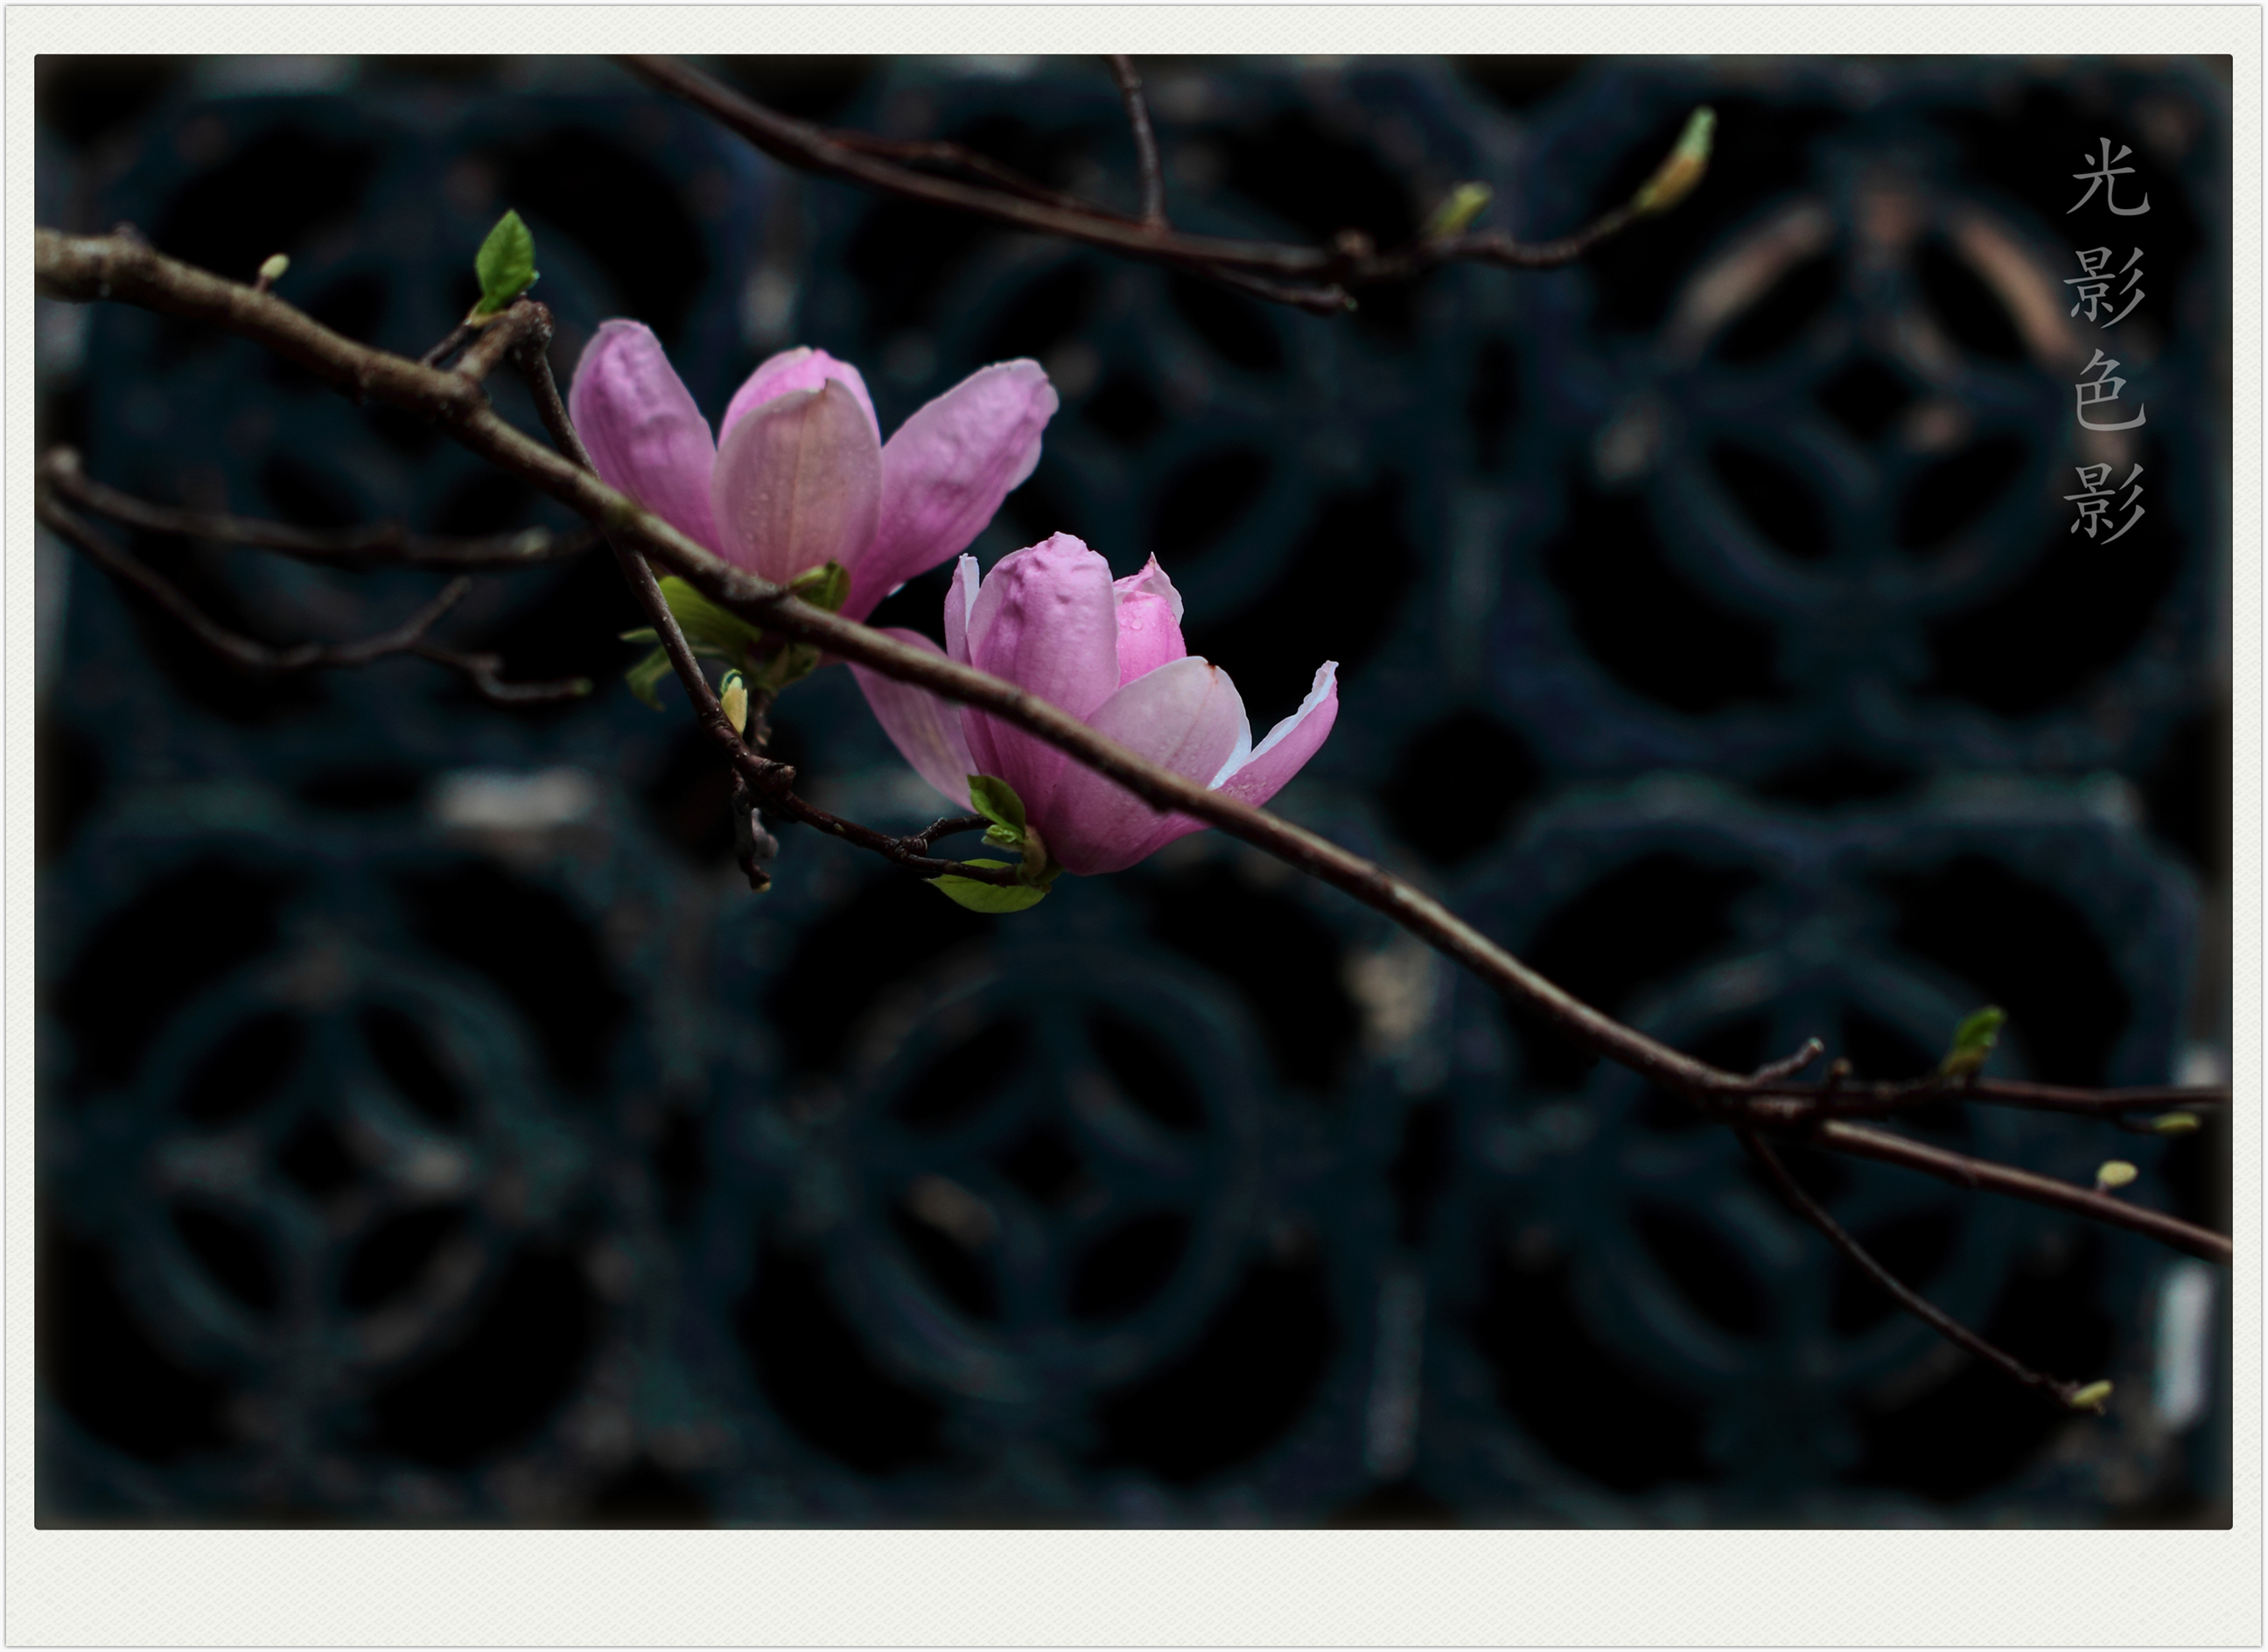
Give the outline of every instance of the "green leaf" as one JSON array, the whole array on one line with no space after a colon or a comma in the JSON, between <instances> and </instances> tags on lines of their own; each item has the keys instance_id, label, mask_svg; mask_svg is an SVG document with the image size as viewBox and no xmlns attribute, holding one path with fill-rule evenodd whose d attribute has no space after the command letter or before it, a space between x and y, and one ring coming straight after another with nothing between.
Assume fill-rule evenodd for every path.
<instances>
[{"instance_id":1,"label":"green leaf","mask_svg":"<svg viewBox=\"0 0 2268 1652\"><path fill-rule=\"evenodd\" d=\"M673 574L659 580L660 590L696 655L719 659L732 665L746 667L753 650L763 640L761 630L710 600L688 582Z\"/></svg>"},{"instance_id":2,"label":"green leaf","mask_svg":"<svg viewBox=\"0 0 2268 1652\"><path fill-rule=\"evenodd\" d=\"M830 561L821 566L806 571L789 580L788 590L801 601L830 612L839 611L850 591L850 576L846 568L837 562Z\"/></svg>"},{"instance_id":3,"label":"green leaf","mask_svg":"<svg viewBox=\"0 0 2268 1652\"><path fill-rule=\"evenodd\" d=\"M1981 1070L1986 1062L2007 1019L2005 1010L1989 1005L1965 1018L1955 1030L1952 1047L1940 1064L1940 1073L1946 1077L1969 1076Z\"/></svg>"},{"instance_id":4,"label":"green leaf","mask_svg":"<svg viewBox=\"0 0 2268 1652\"><path fill-rule=\"evenodd\" d=\"M1629 204L1635 213L1646 216L1669 210L1697 187L1705 173L1712 151L1716 118L1713 109L1703 105L1693 111L1675 147L1646 182L1632 195Z\"/></svg>"},{"instance_id":5,"label":"green leaf","mask_svg":"<svg viewBox=\"0 0 2268 1652\"><path fill-rule=\"evenodd\" d=\"M949 874L926 880L957 903L974 911L999 914L1026 910L1045 898L1049 889L1027 883L1005 888ZM985 859L974 859L961 864L992 870L1005 869L1006 862Z\"/></svg>"},{"instance_id":6,"label":"green leaf","mask_svg":"<svg viewBox=\"0 0 2268 1652\"><path fill-rule=\"evenodd\" d=\"M625 682L633 696L657 712L664 709L656 690L659 682L672 675L672 667L666 651L657 646L625 673Z\"/></svg>"},{"instance_id":7,"label":"green leaf","mask_svg":"<svg viewBox=\"0 0 2268 1652\"><path fill-rule=\"evenodd\" d=\"M968 776L972 805L978 813L994 823L985 835L987 841L1005 847L1023 844L1027 830L1027 818L1024 807L1013 788L1003 779L985 775Z\"/></svg>"},{"instance_id":8,"label":"green leaf","mask_svg":"<svg viewBox=\"0 0 2268 1652\"><path fill-rule=\"evenodd\" d=\"M653 645L659 645L659 639L658 632L652 627L645 627L619 633L619 639L630 643Z\"/></svg>"},{"instance_id":9,"label":"green leaf","mask_svg":"<svg viewBox=\"0 0 2268 1652\"><path fill-rule=\"evenodd\" d=\"M1466 181L1456 184L1425 229L1426 239L1459 235L1476 220L1492 198L1492 191L1485 182Z\"/></svg>"},{"instance_id":10,"label":"green leaf","mask_svg":"<svg viewBox=\"0 0 2268 1652\"><path fill-rule=\"evenodd\" d=\"M808 675L817 667L821 654L815 645L794 643L782 647L754 675L754 682L767 694L776 696L787 686Z\"/></svg>"},{"instance_id":11,"label":"green leaf","mask_svg":"<svg viewBox=\"0 0 2268 1652\"><path fill-rule=\"evenodd\" d=\"M534 237L515 210L507 210L485 239L475 257L475 269L482 296L472 313L474 316L492 315L503 310L539 278L534 264Z\"/></svg>"}]
</instances>

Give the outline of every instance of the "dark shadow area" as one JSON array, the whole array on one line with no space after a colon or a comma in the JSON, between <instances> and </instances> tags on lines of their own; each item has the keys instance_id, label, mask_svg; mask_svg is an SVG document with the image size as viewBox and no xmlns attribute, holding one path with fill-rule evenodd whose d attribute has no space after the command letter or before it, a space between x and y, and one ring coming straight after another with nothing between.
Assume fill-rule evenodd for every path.
<instances>
[{"instance_id":1,"label":"dark shadow area","mask_svg":"<svg viewBox=\"0 0 2268 1652\"><path fill-rule=\"evenodd\" d=\"M1090 1467L1138 1466L1174 1486L1190 1486L1256 1457L1280 1440L1300 1417L1323 1376L1341 1335L1329 1309L1320 1260L1256 1264L1212 1319L1194 1349L1140 1383L1099 1398L1093 1415L1098 1444Z\"/></svg>"},{"instance_id":2,"label":"dark shadow area","mask_svg":"<svg viewBox=\"0 0 2268 1652\"><path fill-rule=\"evenodd\" d=\"M1726 945L1735 933L1731 917L1734 903L1759 882L1758 874L1744 868L1708 865L1683 855L1655 852L1597 879L1559 906L1531 933L1520 955L1532 966L1583 1001L1613 1014L1645 986L1683 972ZM1542 1090L1572 1090L1597 1059L1525 1011L1506 1010L1523 1050L1525 1083Z\"/></svg>"},{"instance_id":3,"label":"dark shadow area","mask_svg":"<svg viewBox=\"0 0 2268 1652\"><path fill-rule=\"evenodd\" d=\"M1701 716L1742 704L1773 704L1789 697L1774 668L1778 645L1768 625L1732 612L1701 591L1670 565L1643 497L1602 494L1580 481L1573 485L1566 522L1543 549L1543 571L1565 606L1570 625L1591 660L1627 689L1662 708Z\"/></svg>"},{"instance_id":4,"label":"dark shadow area","mask_svg":"<svg viewBox=\"0 0 2268 1652\"><path fill-rule=\"evenodd\" d=\"M819 1449L859 1472L884 1477L943 1458L944 1408L939 1402L882 1369L829 1294L816 1257L767 1243L759 1260L756 1284L740 1306L735 1329L768 1400L795 1432Z\"/></svg>"},{"instance_id":5,"label":"dark shadow area","mask_svg":"<svg viewBox=\"0 0 2268 1652\"><path fill-rule=\"evenodd\" d=\"M1578 1309L1569 1265L1555 1259L1528 1268L1500 1256L1491 1262L1485 1298L1469 1324L1474 1346L1497 1373L1498 1402L1543 1449L1561 1464L1616 1492L1633 1494L1668 1484L1708 1481L1718 1474L1702 1451L1703 1418L1679 1394L1636 1374L1592 1337Z\"/></svg>"},{"instance_id":6,"label":"dark shadow area","mask_svg":"<svg viewBox=\"0 0 2268 1652\"><path fill-rule=\"evenodd\" d=\"M596 1306L576 1259L561 1251L529 1248L512 1255L482 1310L466 1336L438 1357L381 1386L368 1403L369 1447L439 1467L462 1467L527 1439L543 1426L578 1379L599 1329Z\"/></svg>"}]
</instances>

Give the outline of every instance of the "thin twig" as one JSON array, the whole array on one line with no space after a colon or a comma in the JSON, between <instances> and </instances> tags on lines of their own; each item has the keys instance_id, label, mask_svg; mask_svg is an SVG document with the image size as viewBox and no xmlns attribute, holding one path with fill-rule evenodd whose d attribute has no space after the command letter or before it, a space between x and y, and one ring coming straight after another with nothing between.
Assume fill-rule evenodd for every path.
<instances>
[{"instance_id":1,"label":"thin twig","mask_svg":"<svg viewBox=\"0 0 2268 1652\"><path fill-rule=\"evenodd\" d=\"M418 358L421 365L438 367L446 365L455 353L471 343L481 330L480 325L468 319L459 323L438 342Z\"/></svg>"},{"instance_id":2,"label":"thin twig","mask_svg":"<svg viewBox=\"0 0 2268 1652\"><path fill-rule=\"evenodd\" d=\"M479 335L459 359L452 371L471 382L480 384L510 356L514 356L533 338L547 345L553 330L553 319L547 306L522 296L482 326Z\"/></svg>"},{"instance_id":3,"label":"thin twig","mask_svg":"<svg viewBox=\"0 0 2268 1652\"><path fill-rule=\"evenodd\" d=\"M589 679L576 678L546 682L516 682L504 681L497 675L503 663L500 656L491 653L466 653L424 639L408 651L420 658L462 674L485 699L500 705L510 706L550 704L585 697L593 686Z\"/></svg>"},{"instance_id":4,"label":"thin twig","mask_svg":"<svg viewBox=\"0 0 2268 1652\"><path fill-rule=\"evenodd\" d=\"M539 525L509 534L460 538L411 534L393 520L338 530L309 529L281 522L158 505L85 476L78 453L59 446L40 457L36 477L89 511L136 529L263 550L319 564L379 564L452 569L463 572L504 570L538 565L584 554L599 542L599 535L585 525L561 534Z\"/></svg>"},{"instance_id":5,"label":"thin twig","mask_svg":"<svg viewBox=\"0 0 2268 1652\"><path fill-rule=\"evenodd\" d=\"M1992 1192L2058 1209L2138 1233L2204 1260L2228 1265L2234 1259L2232 1240L2176 1217L2051 1177L1958 1153L1868 1126L1830 1120L1812 1125L1797 1138L1820 1148L1896 1165L1934 1176L1969 1190ZM1759 1112L1747 1115L1761 1125L1775 1122Z\"/></svg>"},{"instance_id":6,"label":"thin twig","mask_svg":"<svg viewBox=\"0 0 2268 1652\"><path fill-rule=\"evenodd\" d=\"M1749 1076L1750 1084L1768 1083L1789 1077L1808 1066L1825 1051L1823 1041L1813 1036L1790 1055L1760 1067Z\"/></svg>"},{"instance_id":7,"label":"thin twig","mask_svg":"<svg viewBox=\"0 0 2268 1652\"><path fill-rule=\"evenodd\" d=\"M1067 210L1110 216L1107 209L1040 183L959 144L940 140L896 140L846 129L829 129L829 139L858 152L890 159L955 166L980 177L1021 198Z\"/></svg>"},{"instance_id":8,"label":"thin twig","mask_svg":"<svg viewBox=\"0 0 2268 1652\"><path fill-rule=\"evenodd\" d=\"M1052 745L1162 812L1182 811L1259 848L1380 911L1581 1045L1649 1079L1699 1099L1749 1100L1751 1081L1664 1045L1572 997L1423 893L1325 838L1145 761L1048 702L1009 683L811 606L721 559L561 454L531 439L492 411L476 385L349 342L286 304L114 237L70 238L43 228L35 233L35 277L42 295L73 301L112 298L219 325L260 341L350 393L362 392L437 418L468 448L554 497L600 527L615 544L666 645L707 722L716 698L687 652L644 560L659 559L713 600L760 626L992 715ZM2023 1197L2143 1232L2195 1254L2227 1261L2230 1242L2201 1228L2059 1184L1846 1124L1816 1124L1800 1113L1757 1123L1806 1127L1817 1145L1907 1164L1968 1185ZM1749 1107L1801 1110L1807 1102L1748 1103ZM758 769L777 787L780 764ZM764 760L747 753L743 771Z\"/></svg>"},{"instance_id":9,"label":"thin twig","mask_svg":"<svg viewBox=\"0 0 2268 1652\"><path fill-rule=\"evenodd\" d=\"M1785 1200L1891 1296L1898 1306L1956 1346L1992 1364L2018 1383L2044 1392L2067 1410L2081 1385L2037 1373L1941 1310L1895 1277L1802 1188L1768 1144L1753 1132L1742 1130L1734 1133Z\"/></svg>"},{"instance_id":10,"label":"thin twig","mask_svg":"<svg viewBox=\"0 0 2268 1652\"><path fill-rule=\"evenodd\" d=\"M1852 1085L1846 1072L1815 1087L1786 1083L1783 1075L1756 1074L1749 1080L1749 1094L1760 1098L1781 1098L1808 1103L1819 1116L1885 1117L1948 1102L1971 1102L2097 1117L2138 1131L2149 1131L2147 1122L2129 1122L2125 1115L2226 1107L2231 1099L2228 1086L2154 1086L2106 1089L2091 1089L2017 1080L1976 1078L1955 1081L1933 1075L1912 1080Z\"/></svg>"},{"instance_id":11,"label":"thin twig","mask_svg":"<svg viewBox=\"0 0 2268 1652\"><path fill-rule=\"evenodd\" d=\"M763 757L744 743L697 661L645 558L614 532L600 530L663 646L702 726L732 765L767 798L785 793L794 780L794 770ZM548 346L554 329L547 306L522 302L534 321L515 341L512 358L529 391L540 419L563 456L583 476L596 478L595 466L575 429L548 361Z\"/></svg>"},{"instance_id":12,"label":"thin twig","mask_svg":"<svg viewBox=\"0 0 2268 1652\"><path fill-rule=\"evenodd\" d=\"M247 670L283 675L312 670L361 667L393 655L412 654L462 673L487 699L504 704L541 703L578 697L589 691L589 681L578 678L533 683L505 683L497 678L496 656L465 654L430 641L426 633L471 589L471 579L460 575L401 624L367 638L341 644L301 643L279 649L221 626L158 571L117 547L94 525L74 514L42 489L34 498L35 516L109 573L139 590L180 623L209 649Z\"/></svg>"},{"instance_id":13,"label":"thin twig","mask_svg":"<svg viewBox=\"0 0 2268 1652\"><path fill-rule=\"evenodd\" d=\"M1572 235L1541 244L1521 244L1498 232L1430 238L1381 254L1363 240L1358 251L1343 240L1327 247L1199 236L1176 232L1160 219L1135 219L1075 201L1033 199L1027 193L922 173L877 152L873 139L828 130L766 108L685 63L665 57L631 55L619 59L637 77L688 104L771 156L801 170L1022 229L1176 267L1271 300L1328 313L1349 307L1345 287L1405 281L1446 262L1476 262L1515 268L1546 268L1570 263L1643 214L1629 204L1619 206Z\"/></svg>"},{"instance_id":14,"label":"thin twig","mask_svg":"<svg viewBox=\"0 0 2268 1652\"><path fill-rule=\"evenodd\" d=\"M1112 55L1108 59L1124 107L1136 151L1141 193L1141 221L1148 225L1163 229L1168 222L1165 207L1162 166L1140 79L1129 55Z\"/></svg>"},{"instance_id":15,"label":"thin twig","mask_svg":"<svg viewBox=\"0 0 2268 1652\"><path fill-rule=\"evenodd\" d=\"M914 852L924 852L941 837L983 829L991 823L986 816L972 815L941 818L922 831L897 839L901 845Z\"/></svg>"},{"instance_id":16,"label":"thin twig","mask_svg":"<svg viewBox=\"0 0 2268 1652\"><path fill-rule=\"evenodd\" d=\"M929 876L950 874L999 887L1014 887L1019 881L1014 866L990 868L926 855L930 837L943 827L959 830L991 823L980 816L971 822L946 821L909 837L892 837L859 824L838 818L790 793L770 799L770 804L777 813L889 859L899 866Z\"/></svg>"}]
</instances>

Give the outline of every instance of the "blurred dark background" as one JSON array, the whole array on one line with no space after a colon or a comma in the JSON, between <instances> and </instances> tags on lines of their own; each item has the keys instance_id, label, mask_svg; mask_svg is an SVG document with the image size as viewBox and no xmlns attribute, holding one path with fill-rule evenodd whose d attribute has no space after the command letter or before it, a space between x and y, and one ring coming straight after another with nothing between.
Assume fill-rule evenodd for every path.
<instances>
[{"instance_id":1,"label":"blurred dark background","mask_svg":"<svg viewBox=\"0 0 2268 1652\"><path fill-rule=\"evenodd\" d=\"M620 688L635 611L605 557L482 584L441 631L526 677L588 674L602 691L569 708L499 712L420 662L281 682L238 675L54 541L40 543L40 1516L41 1523L2225 1524L2229 1491L2227 1277L2139 1241L1852 1161L1798 1169L1896 1270L2033 1363L2118 1385L2109 1419L2071 1420L1951 1353L1773 1203L1723 1132L1513 1017L1373 916L1211 833L1005 921L974 918L879 862L790 829L770 895L751 897L731 863L724 778L690 728ZM470 302L472 250L507 205L533 226L563 379L600 319L647 321L711 417L764 355L807 342L861 365L886 428L985 361L1036 356L1064 398L1039 468L976 547L983 560L1064 528L1130 572L1154 550L1188 598L1190 645L1228 668L1264 730L1327 657L1343 664L1338 730L1277 807L1422 883L1590 1001L1727 1065L1756 1064L1817 1032L1868 1077L1919 1073L1978 1003L2012 1013L1995 1071L2088 1084L2227 1077L2229 82L2227 60L1157 60L1145 63L1175 221L1189 230L1315 240L1351 224L1391 245L1468 178L1494 188L1485 225L1552 236L1628 195L1702 101L1719 111L1716 159L1691 199L1559 272L1448 269L1324 321L1149 269L789 174L604 63L569 59L43 58L38 63L38 219L76 231L132 221L163 250L237 278L286 251L283 293L353 337L415 355ZM40 304L40 426L103 481L152 498L331 527L391 516L441 533L566 521L411 418L352 406L248 344L134 311ZM1131 145L1100 60L773 58L710 65L776 108L899 136L952 136L1062 188L1131 207ZM229 622L279 642L382 629L435 586L143 536L131 545ZM2109 1156L2141 1165L2132 1198L2226 1227L2230 1166L2220 1125L2172 1145L2052 1118L1945 1110L1921 1133L2083 1182ZM898 830L939 812L831 669L786 697L777 743L826 807ZM2146 301L2107 334L2066 314L2077 247L2142 248ZM2113 544L2069 532L2078 464L2142 465L2146 517ZM2080 446L2069 388L2093 347L2116 352L2147 426ZM2134 218L2070 208L2101 136L2132 147ZM937 631L944 570L892 598L876 620Z\"/></svg>"}]
</instances>

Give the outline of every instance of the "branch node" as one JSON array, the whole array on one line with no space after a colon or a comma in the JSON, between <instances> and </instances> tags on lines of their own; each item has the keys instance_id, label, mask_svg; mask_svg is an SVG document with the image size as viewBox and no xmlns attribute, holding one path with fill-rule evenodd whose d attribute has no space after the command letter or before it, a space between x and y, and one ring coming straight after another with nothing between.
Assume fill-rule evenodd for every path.
<instances>
[{"instance_id":1,"label":"branch node","mask_svg":"<svg viewBox=\"0 0 2268 1652\"><path fill-rule=\"evenodd\" d=\"M1823 1054L1825 1047L1822 1040L1815 1036L1806 1040L1804 1044L1790 1055L1761 1066L1749 1075L1750 1083L1767 1083L1793 1076ZM1847 1073L1848 1063L1838 1063Z\"/></svg>"}]
</instances>

